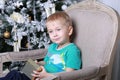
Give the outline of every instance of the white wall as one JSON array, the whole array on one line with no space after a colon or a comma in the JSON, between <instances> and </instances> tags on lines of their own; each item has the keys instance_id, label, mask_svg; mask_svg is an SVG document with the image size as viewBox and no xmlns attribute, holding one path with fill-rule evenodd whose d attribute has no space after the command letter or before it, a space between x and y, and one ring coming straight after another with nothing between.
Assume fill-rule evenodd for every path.
<instances>
[{"instance_id":1,"label":"white wall","mask_svg":"<svg viewBox=\"0 0 120 80\"><path fill-rule=\"evenodd\" d=\"M120 16L120 0L97 0L111 7L116 10L119 14Z\"/></svg>"}]
</instances>

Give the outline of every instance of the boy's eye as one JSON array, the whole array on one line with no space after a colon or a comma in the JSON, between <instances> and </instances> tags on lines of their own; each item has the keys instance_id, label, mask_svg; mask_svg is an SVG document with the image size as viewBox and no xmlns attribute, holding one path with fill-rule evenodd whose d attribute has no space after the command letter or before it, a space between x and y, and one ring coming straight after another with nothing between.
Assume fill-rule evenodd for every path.
<instances>
[{"instance_id":1,"label":"boy's eye","mask_svg":"<svg viewBox=\"0 0 120 80\"><path fill-rule=\"evenodd\" d=\"M48 31L48 33L52 33L54 31Z\"/></svg>"},{"instance_id":2,"label":"boy's eye","mask_svg":"<svg viewBox=\"0 0 120 80\"><path fill-rule=\"evenodd\" d=\"M57 29L57 31L60 31L62 29Z\"/></svg>"}]
</instances>

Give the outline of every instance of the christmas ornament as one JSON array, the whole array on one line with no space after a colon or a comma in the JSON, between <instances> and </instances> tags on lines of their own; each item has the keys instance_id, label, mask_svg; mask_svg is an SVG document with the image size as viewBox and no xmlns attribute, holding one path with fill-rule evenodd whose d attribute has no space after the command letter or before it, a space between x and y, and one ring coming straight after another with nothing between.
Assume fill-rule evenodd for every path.
<instances>
[{"instance_id":1,"label":"christmas ornament","mask_svg":"<svg viewBox=\"0 0 120 80\"><path fill-rule=\"evenodd\" d=\"M10 38L10 32L9 32L6 30L3 35L5 39L6 38Z\"/></svg>"},{"instance_id":2,"label":"christmas ornament","mask_svg":"<svg viewBox=\"0 0 120 80\"><path fill-rule=\"evenodd\" d=\"M28 48L29 44L30 43L26 43L25 47Z\"/></svg>"}]
</instances>

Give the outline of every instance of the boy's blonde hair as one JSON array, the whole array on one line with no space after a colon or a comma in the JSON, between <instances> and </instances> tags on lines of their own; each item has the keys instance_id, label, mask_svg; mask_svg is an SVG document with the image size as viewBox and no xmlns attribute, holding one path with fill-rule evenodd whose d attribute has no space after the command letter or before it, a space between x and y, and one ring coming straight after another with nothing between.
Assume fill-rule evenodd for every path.
<instances>
[{"instance_id":1,"label":"boy's blonde hair","mask_svg":"<svg viewBox=\"0 0 120 80\"><path fill-rule=\"evenodd\" d=\"M63 11L59 11L59 12L54 13L48 17L46 21L46 25L50 23L49 22L53 21L60 20L61 22L62 23L66 26L72 26L72 22L71 19L67 13Z\"/></svg>"}]
</instances>

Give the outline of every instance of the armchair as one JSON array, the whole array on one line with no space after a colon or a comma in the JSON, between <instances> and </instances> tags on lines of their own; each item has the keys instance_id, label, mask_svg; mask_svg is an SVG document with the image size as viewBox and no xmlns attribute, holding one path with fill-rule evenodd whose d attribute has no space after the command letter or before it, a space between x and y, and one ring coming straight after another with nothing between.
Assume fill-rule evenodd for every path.
<instances>
[{"instance_id":1,"label":"armchair","mask_svg":"<svg viewBox=\"0 0 120 80\"><path fill-rule=\"evenodd\" d=\"M116 45L118 38L118 21L117 16L114 10L111 8L95 0L86 0L73 5L72 5L65 10L71 17L73 21L74 27L74 33L72 37L73 40L76 44L81 50L82 54L82 59L83 63L82 65L82 69L71 72L64 72L56 73L55 76L60 80L111 80L112 66L115 53ZM4 76L5 74L2 69L3 62L12 61L24 61L30 58L34 59L43 58L45 56L47 49L40 49L36 50L27 51L17 52L8 52L1 54L0 55L0 76ZM46 80L50 80L50 77L49 79Z\"/></svg>"}]
</instances>

